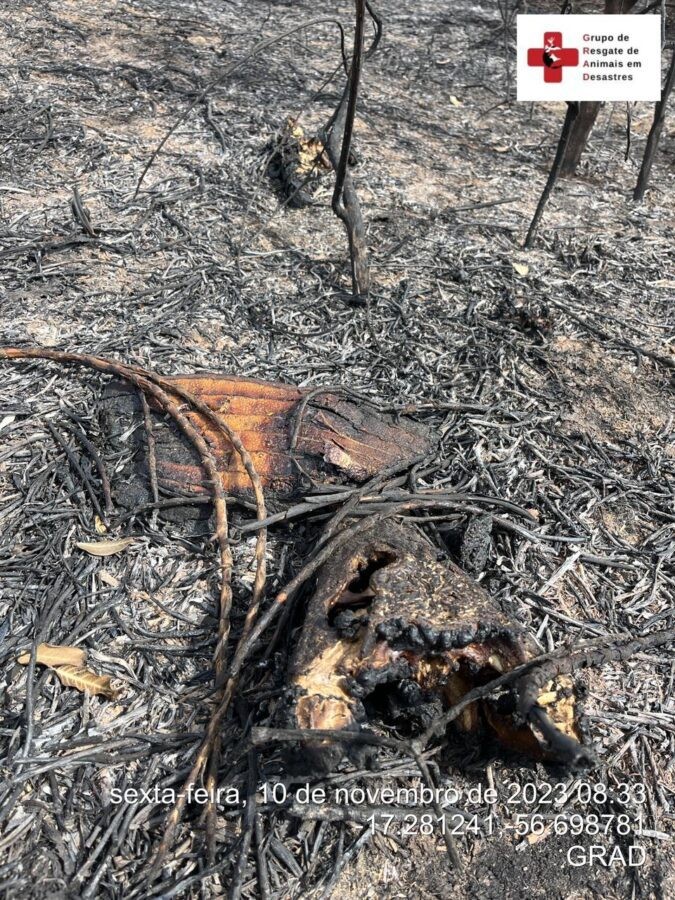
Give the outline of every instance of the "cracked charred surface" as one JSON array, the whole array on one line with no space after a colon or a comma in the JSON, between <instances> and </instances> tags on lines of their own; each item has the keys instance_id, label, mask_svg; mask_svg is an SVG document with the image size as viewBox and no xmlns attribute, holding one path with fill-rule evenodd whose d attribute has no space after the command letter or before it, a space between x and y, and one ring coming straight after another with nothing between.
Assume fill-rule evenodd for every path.
<instances>
[{"instance_id":1,"label":"cracked charred surface","mask_svg":"<svg viewBox=\"0 0 675 900\"><path fill-rule=\"evenodd\" d=\"M294 728L359 730L366 721L384 721L412 734L419 731L476 685L483 684L538 655L539 649L523 627L509 619L477 583L449 560L439 558L439 551L412 526L380 520L339 548L320 571L290 670L290 717ZM469 705L455 722L461 730L478 734L484 729L491 729L505 746L539 758L547 753L531 729L518 718L512 696L507 694L497 699ZM547 684L538 699L556 728L578 741L572 680L563 676ZM306 747L318 769L330 770L345 753L342 745L325 742Z\"/></svg>"},{"instance_id":2,"label":"cracked charred surface","mask_svg":"<svg viewBox=\"0 0 675 900\"><path fill-rule=\"evenodd\" d=\"M373 406L329 392L311 397L302 410L308 391L284 384L213 374L177 376L167 380L189 391L221 414L226 423L239 435L252 458L264 488L273 495L290 497L300 488L303 472L320 482L362 482L394 464L404 466L433 447L429 431L421 424L377 412ZM113 381L106 389L102 403L103 426L114 445L130 438L137 451L136 470L125 483L125 496L118 499L129 507L148 501L146 443L143 436L143 414L138 396L124 384ZM168 423L158 423L155 429L158 483L164 491L181 494L208 494L210 490L196 453L176 428ZM225 490L236 496L250 495L250 480L235 449L216 427L197 413L187 412L187 416L200 430L214 451ZM299 416L303 418L293 447L293 436Z\"/></svg>"}]
</instances>

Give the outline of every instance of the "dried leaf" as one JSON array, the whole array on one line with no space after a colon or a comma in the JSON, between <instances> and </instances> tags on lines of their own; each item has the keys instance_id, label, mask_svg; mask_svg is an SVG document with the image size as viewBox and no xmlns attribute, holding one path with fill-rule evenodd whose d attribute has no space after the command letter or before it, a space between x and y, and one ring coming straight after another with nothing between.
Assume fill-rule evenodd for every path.
<instances>
[{"instance_id":1,"label":"dried leaf","mask_svg":"<svg viewBox=\"0 0 675 900\"><path fill-rule=\"evenodd\" d=\"M117 692L111 687L111 676L100 676L85 667L80 667L72 665L57 666L54 670L61 681L65 686L72 687L84 693L91 694L100 694L112 700L116 698Z\"/></svg>"},{"instance_id":2,"label":"dried leaf","mask_svg":"<svg viewBox=\"0 0 675 900\"><path fill-rule=\"evenodd\" d=\"M77 667L82 666L85 662L87 654L83 648L66 646L52 645L45 643L41 643L38 647L36 653L36 661L41 664L53 667L64 665L68 665ZM29 665L31 653L27 652L20 655L17 661L23 665Z\"/></svg>"},{"instance_id":3,"label":"dried leaf","mask_svg":"<svg viewBox=\"0 0 675 900\"><path fill-rule=\"evenodd\" d=\"M535 833L533 832L529 833L526 838L527 843L531 846L536 844L548 837L552 831L553 827L550 823L540 832Z\"/></svg>"},{"instance_id":4,"label":"dried leaf","mask_svg":"<svg viewBox=\"0 0 675 900\"><path fill-rule=\"evenodd\" d=\"M452 95L449 99L452 106L457 107L461 107L463 102L459 100L456 96Z\"/></svg>"},{"instance_id":5,"label":"dried leaf","mask_svg":"<svg viewBox=\"0 0 675 900\"><path fill-rule=\"evenodd\" d=\"M120 553L133 543L133 538L126 538L115 541L87 542L76 542L75 546L79 549L84 551L94 556L105 557Z\"/></svg>"},{"instance_id":6,"label":"dried leaf","mask_svg":"<svg viewBox=\"0 0 675 900\"><path fill-rule=\"evenodd\" d=\"M523 277L529 274L529 266L524 264L516 263L512 263L514 269L517 274Z\"/></svg>"}]
</instances>

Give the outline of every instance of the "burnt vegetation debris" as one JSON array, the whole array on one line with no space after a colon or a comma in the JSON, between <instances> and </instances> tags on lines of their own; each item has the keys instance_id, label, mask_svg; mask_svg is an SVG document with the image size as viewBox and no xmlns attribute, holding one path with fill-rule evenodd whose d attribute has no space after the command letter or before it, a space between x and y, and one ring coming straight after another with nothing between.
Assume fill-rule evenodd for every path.
<instances>
[{"instance_id":1,"label":"burnt vegetation debris","mask_svg":"<svg viewBox=\"0 0 675 900\"><path fill-rule=\"evenodd\" d=\"M317 736L288 727L288 674L319 571L344 535L392 518L420 531L442 560L461 561L505 618L536 640L542 661L528 673L539 694L551 678L567 678L593 754L591 780L609 788L587 811L642 814L645 867L597 869L592 888L606 896L665 895L672 890L673 850L667 836L673 805L673 506L672 338L673 334L672 138L663 124L667 104L634 106L628 124L619 107L603 106L574 176L552 188L530 251L521 248L555 153L564 109L514 104L513 60L515 4L377 4L384 31L376 51L363 61L346 171L358 199L368 254L368 291L355 292L344 226L331 209L336 173L311 176L312 206L294 209L269 181L269 156L288 118L318 141L337 110L345 116L355 10L352 5L148 2L8 2L0 14L0 313L2 344L81 351L169 377L214 371L304 387L357 389L394 418L410 416L440 440L428 457L355 485L304 487L290 503L263 509L252 497L223 497L216 555L210 495L175 496L148 461L143 497L123 510L116 497L139 452L158 457L171 414L161 382L147 398L156 449L140 399L113 444L100 420L102 378L42 361L3 362L0 392L0 747L1 886L10 896L363 896L365 878L375 893L486 897L582 894L589 888L588 870L560 866L572 838L551 834L530 843L509 832L386 836L371 827L391 806L297 803L293 787L413 787L500 788L497 812L508 823L507 785L576 783L585 776L449 727L467 707L438 703L402 668L395 693L362 690L372 721L325 775L304 766L310 742L344 745L344 731ZM96 676L112 679L115 698L78 692L26 654L43 643L82 647ZM468 702L535 719L544 742L551 728L515 669L473 686ZM386 570L365 568L329 624L348 642L371 626L367 580ZM216 806L186 799L171 828L157 881L148 873L180 790L198 762L196 785L232 788L239 801ZM444 629L431 622L414 632L404 616L376 627L377 636L421 649L445 643ZM125 550L101 559L76 545L132 537ZM631 196L647 146L651 182L637 206ZM137 184L154 150L187 109L187 115ZM255 788L280 783L288 796L278 804ZM620 785L646 785L643 804L626 799ZM167 515L187 504L205 511L200 520ZM593 839L611 850L631 839L612 833ZM366 8L364 51L378 33ZM126 787L150 800L113 802ZM458 646L476 635L462 631L447 643ZM486 818L487 803L460 809ZM291 773L288 748L300 749Z\"/></svg>"}]
</instances>

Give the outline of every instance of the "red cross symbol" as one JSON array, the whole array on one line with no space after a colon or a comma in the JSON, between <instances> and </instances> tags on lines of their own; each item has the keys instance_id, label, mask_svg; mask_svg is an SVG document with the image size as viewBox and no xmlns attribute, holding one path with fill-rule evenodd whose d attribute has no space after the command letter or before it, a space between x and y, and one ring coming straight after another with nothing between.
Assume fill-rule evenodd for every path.
<instances>
[{"instance_id":1,"label":"red cross symbol","mask_svg":"<svg viewBox=\"0 0 675 900\"><path fill-rule=\"evenodd\" d=\"M544 32L544 46L540 48L534 48L528 49L527 66L544 67L544 82L549 83L561 83L563 74L563 66L578 66L579 60L579 50L562 48L562 32Z\"/></svg>"}]
</instances>

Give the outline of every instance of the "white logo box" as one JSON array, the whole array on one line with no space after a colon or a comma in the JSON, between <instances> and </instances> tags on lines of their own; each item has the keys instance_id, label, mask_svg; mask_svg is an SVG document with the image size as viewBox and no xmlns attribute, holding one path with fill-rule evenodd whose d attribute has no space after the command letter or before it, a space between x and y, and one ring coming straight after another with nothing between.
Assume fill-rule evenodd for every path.
<instances>
[{"instance_id":1,"label":"white logo box","mask_svg":"<svg viewBox=\"0 0 675 900\"><path fill-rule=\"evenodd\" d=\"M661 17L656 15L517 15L517 100L524 101L654 101L661 97ZM573 64L575 50L578 63Z\"/></svg>"}]
</instances>

